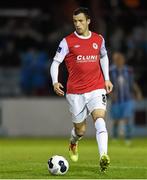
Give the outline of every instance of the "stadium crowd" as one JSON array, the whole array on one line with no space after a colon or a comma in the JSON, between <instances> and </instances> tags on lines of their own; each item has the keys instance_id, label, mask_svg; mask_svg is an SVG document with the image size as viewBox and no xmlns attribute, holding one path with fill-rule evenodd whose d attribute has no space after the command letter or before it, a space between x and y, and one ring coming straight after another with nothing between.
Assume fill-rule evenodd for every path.
<instances>
[{"instance_id":1,"label":"stadium crowd","mask_svg":"<svg viewBox=\"0 0 147 180\"><path fill-rule=\"evenodd\" d=\"M68 0L60 1L56 0L49 4L36 2L33 4L33 1L22 5L19 1L14 1L13 6L9 7L5 2L0 2L1 7L0 16L0 87L1 85L0 93L0 97L9 96L46 96L55 95L53 92L51 78L49 73L49 69L56 49L60 40L66 35L73 31L71 19L73 9L79 6L88 6L91 10L91 15L93 16L93 20L91 24L91 29L101 34L105 37L107 44L106 44L111 64L111 56L114 51L120 51L125 54L128 64L134 67L136 81L137 81L140 86L144 95L147 96L147 86L144 78L147 72L147 60L146 62L147 54L147 18L146 3L140 0L135 0L133 4L128 0L119 1L119 0L108 1L86 0ZM62 76L61 80L65 85L67 76L67 72L61 70ZM64 67L64 63L60 68Z\"/></svg>"}]
</instances>

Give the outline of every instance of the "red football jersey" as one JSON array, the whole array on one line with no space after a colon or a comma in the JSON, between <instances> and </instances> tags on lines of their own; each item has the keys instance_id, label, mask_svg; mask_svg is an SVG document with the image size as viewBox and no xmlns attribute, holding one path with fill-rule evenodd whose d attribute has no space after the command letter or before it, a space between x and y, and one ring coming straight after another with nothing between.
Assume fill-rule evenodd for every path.
<instances>
[{"instance_id":1,"label":"red football jersey","mask_svg":"<svg viewBox=\"0 0 147 180\"><path fill-rule=\"evenodd\" d=\"M80 94L92 91L97 89L101 89L104 88L104 79L100 64L100 50L103 38L99 35L95 33L92 32L90 38L86 39L82 39L73 33L66 37L65 39L67 43L69 52L68 53L65 57L65 61L69 75L67 85L67 93L78 94Z\"/></svg>"}]
</instances>

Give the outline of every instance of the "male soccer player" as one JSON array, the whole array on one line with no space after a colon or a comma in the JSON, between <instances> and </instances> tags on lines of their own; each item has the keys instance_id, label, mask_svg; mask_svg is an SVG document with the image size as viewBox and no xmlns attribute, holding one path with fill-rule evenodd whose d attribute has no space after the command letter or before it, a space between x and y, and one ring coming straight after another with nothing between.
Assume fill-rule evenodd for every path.
<instances>
[{"instance_id":1,"label":"male soccer player","mask_svg":"<svg viewBox=\"0 0 147 180\"><path fill-rule=\"evenodd\" d=\"M107 154L107 150L108 136L106 126L104 121L106 108L106 93L111 93L113 86L109 79L109 65L107 53L105 46L104 38L102 36L90 31L89 28L90 21L89 10L86 8L80 7L74 11L73 16L73 22L75 29L73 33L64 38L60 43L55 56L53 62L51 66L51 75L53 83L54 90L58 96L64 96L63 86L58 80L58 68L60 63L64 60L69 74L67 83L67 87L66 98L68 102L70 111L72 116L73 125L73 129L71 131L71 137L70 141L69 152L71 160L75 162L78 161L78 142L83 136L86 129L86 119L89 114L91 114L95 125L96 131L96 138L98 145L100 156L100 170L104 172L107 168L110 162L109 156Z\"/></svg>"}]
</instances>

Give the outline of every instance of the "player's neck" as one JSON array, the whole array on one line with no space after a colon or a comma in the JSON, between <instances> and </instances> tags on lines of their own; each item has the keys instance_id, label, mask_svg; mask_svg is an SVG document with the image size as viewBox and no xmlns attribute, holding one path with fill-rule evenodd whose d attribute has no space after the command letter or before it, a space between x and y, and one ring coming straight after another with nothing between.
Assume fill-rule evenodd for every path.
<instances>
[{"instance_id":1,"label":"player's neck","mask_svg":"<svg viewBox=\"0 0 147 180\"><path fill-rule=\"evenodd\" d=\"M82 34L78 34L76 31L74 32L76 36L82 39L87 39L91 37L91 31L88 30L88 31Z\"/></svg>"},{"instance_id":2,"label":"player's neck","mask_svg":"<svg viewBox=\"0 0 147 180\"><path fill-rule=\"evenodd\" d=\"M91 36L90 35L90 31L88 30L81 35L85 37Z\"/></svg>"}]
</instances>

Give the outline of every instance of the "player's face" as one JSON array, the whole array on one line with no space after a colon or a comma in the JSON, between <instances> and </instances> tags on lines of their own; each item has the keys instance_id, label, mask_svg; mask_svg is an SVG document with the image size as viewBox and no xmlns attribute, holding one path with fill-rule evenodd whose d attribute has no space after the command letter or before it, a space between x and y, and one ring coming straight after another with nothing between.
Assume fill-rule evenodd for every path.
<instances>
[{"instance_id":1,"label":"player's face","mask_svg":"<svg viewBox=\"0 0 147 180\"><path fill-rule=\"evenodd\" d=\"M81 13L77 15L73 15L73 21L75 28L76 32L80 35L86 35L89 31L89 29L90 19L87 19L85 15L82 13Z\"/></svg>"}]
</instances>

